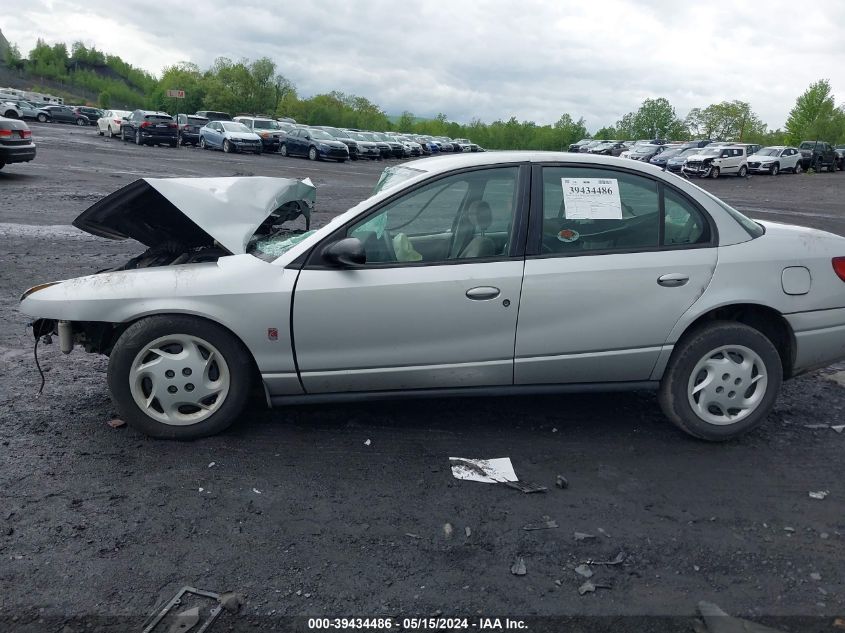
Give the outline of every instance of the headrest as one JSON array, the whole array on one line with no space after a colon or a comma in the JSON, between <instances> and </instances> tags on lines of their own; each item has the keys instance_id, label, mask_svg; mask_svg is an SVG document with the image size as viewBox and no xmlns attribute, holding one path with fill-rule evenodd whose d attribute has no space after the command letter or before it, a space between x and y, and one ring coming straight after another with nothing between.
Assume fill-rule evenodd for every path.
<instances>
[{"instance_id":1,"label":"headrest","mask_svg":"<svg viewBox=\"0 0 845 633\"><path fill-rule=\"evenodd\" d=\"M491 225L493 220L492 215L492 210L490 206L486 201L481 200L477 200L470 204L468 211L468 216L478 230L485 231Z\"/></svg>"}]
</instances>

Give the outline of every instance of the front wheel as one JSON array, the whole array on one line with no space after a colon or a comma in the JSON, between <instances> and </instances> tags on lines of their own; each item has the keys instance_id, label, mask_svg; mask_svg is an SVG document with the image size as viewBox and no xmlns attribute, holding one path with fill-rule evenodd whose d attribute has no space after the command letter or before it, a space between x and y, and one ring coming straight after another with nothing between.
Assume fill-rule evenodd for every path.
<instances>
[{"instance_id":1,"label":"front wheel","mask_svg":"<svg viewBox=\"0 0 845 633\"><path fill-rule=\"evenodd\" d=\"M208 149L206 142L204 137L200 137L200 148L206 150L204 149Z\"/></svg>"},{"instance_id":2,"label":"front wheel","mask_svg":"<svg viewBox=\"0 0 845 633\"><path fill-rule=\"evenodd\" d=\"M98 127L97 134L100 136L104 136L104 131Z\"/></svg>"},{"instance_id":3,"label":"front wheel","mask_svg":"<svg viewBox=\"0 0 845 633\"><path fill-rule=\"evenodd\" d=\"M225 139L223 143L223 151L226 153L231 153L232 149L229 139Z\"/></svg>"},{"instance_id":4,"label":"front wheel","mask_svg":"<svg viewBox=\"0 0 845 633\"><path fill-rule=\"evenodd\" d=\"M660 385L659 402L665 414L682 430L697 438L713 441L723 441L731 439L756 427L765 419L773 407L782 382L783 370L780 357L772 342L758 330L737 322L715 321L692 333L676 346Z\"/></svg>"},{"instance_id":5,"label":"front wheel","mask_svg":"<svg viewBox=\"0 0 845 633\"><path fill-rule=\"evenodd\" d=\"M709 177L713 179L718 179L720 174L720 168L718 167L712 167L710 172Z\"/></svg>"},{"instance_id":6,"label":"front wheel","mask_svg":"<svg viewBox=\"0 0 845 633\"><path fill-rule=\"evenodd\" d=\"M774 176L778 175L780 170L779 166L776 162L771 168L770 173L773 177Z\"/></svg>"},{"instance_id":7,"label":"front wheel","mask_svg":"<svg viewBox=\"0 0 845 633\"><path fill-rule=\"evenodd\" d=\"M285 157L289 156L288 151L286 144L282 144L279 149L279 152L281 156Z\"/></svg>"},{"instance_id":8,"label":"front wheel","mask_svg":"<svg viewBox=\"0 0 845 633\"><path fill-rule=\"evenodd\" d=\"M76 120L76 124L79 126L84 126L89 125L89 122L84 119L80 118L79 118L77 119Z\"/></svg>"},{"instance_id":9,"label":"front wheel","mask_svg":"<svg viewBox=\"0 0 845 633\"><path fill-rule=\"evenodd\" d=\"M48 120L48 116L42 113L37 115L37 119L39 122L46 123Z\"/></svg>"},{"instance_id":10,"label":"front wheel","mask_svg":"<svg viewBox=\"0 0 845 633\"><path fill-rule=\"evenodd\" d=\"M802 162L798 161L793 169L793 173L796 174L800 174L803 172L803 168L801 163Z\"/></svg>"},{"instance_id":11,"label":"front wheel","mask_svg":"<svg viewBox=\"0 0 845 633\"><path fill-rule=\"evenodd\" d=\"M308 156L309 160L314 161L316 161L318 156L316 148L312 147L309 149Z\"/></svg>"},{"instance_id":12,"label":"front wheel","mask_svg":"<svg viewBox=\"0 0 845 633\"><path fill-rule=\"evenodd\" d=\"M139 130L136 130L134 138L136 146L137 145L141 145L142 143L141 138L141 134Z\"/></svg>"},{"instance_id":13,"label":"front wheel","mask_svg":"<svg viewBox=\"0 0 845 633\"><path fill-rule=\"evenodd\" d=\"M239 341L220 325L194 317L181 315L147 317L134 323L118 339L109 360L108 383L113 400L128 424L137 430L153 437L171 439L191 439L219 433L233 423L246 404L254 372L249 353Z\"/></svg>"}]
</instances>

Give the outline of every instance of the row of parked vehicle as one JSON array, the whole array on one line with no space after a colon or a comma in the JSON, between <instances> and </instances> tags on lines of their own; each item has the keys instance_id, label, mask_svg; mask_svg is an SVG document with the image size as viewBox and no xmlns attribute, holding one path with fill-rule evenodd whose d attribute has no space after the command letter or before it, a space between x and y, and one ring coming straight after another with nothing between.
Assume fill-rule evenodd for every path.
<instances>
[{"instance_id":1,"label":"row of parked vehicle","mask_svg":"<svg viewBox=\"0 0 845 633\"><path fill-rule=\"evenodd\" d=\"M96 122L98 134L117 137L140 144L192 145L227 152L277 152L284 156L302 156L314 160L332 159L341 162L348 160L418 157L445 152L476 152L485 150L468 139L464 139L337 128L330 126L310 126L300 125L290 118L275 119L270 117L246 115L232 116L225 112L199 111L194 114L179 114L174 117L165 112L142 110L129 111L117 110L105 110Z\"/></svg>"},{"instance_id":2,"label":"row of parked vehicle","mask_svg":"<svg viewBox=\"0 0 845 633\"><path fill-rule=\"evenodd\" d=\"M6 118L17 119L27 119L36 120L45 123L50 122L75 124L79 126L85 126L96 125L97 120L103 115L103 110L94 107L36 103L12 96L6 96L0 95L0 115Z\"/></svg>"},{"instance_id":3,"label":"row of parked vehicle","mask_svg":"<svg viewBox=\"0 0 845 633\"><path fill-rule=\"evenodd\" d=\"M593 154L617 156L650 163L669 171L690 176L717 178L722 175L736 175L745 178L750 172L776 175L782 172L799 173L808 170L833 172L845 169L845 145L833 145L823 141L804 141L798 147L786 146L774 146L706 140L671 142L661 139L623 141L583 139L569 146L569 151Z\"/></svg>"}]
</instances>

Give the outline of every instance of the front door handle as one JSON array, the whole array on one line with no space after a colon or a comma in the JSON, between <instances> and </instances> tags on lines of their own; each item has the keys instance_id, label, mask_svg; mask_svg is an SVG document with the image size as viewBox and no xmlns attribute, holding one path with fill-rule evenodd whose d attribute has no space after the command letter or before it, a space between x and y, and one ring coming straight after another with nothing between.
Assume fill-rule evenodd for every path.
<instances>
[{"instance_id":1,"label":"front door handle","mask_svg":"<svg viewBox=\"0 0 845 633\"><path fill-rule=\"evenodd\" d=\"M681 273L672 273L660 276L657 280L657 283L666 287L676 287L685 285L689 280L689 276Z\"/></svg>"},{"instance_id":2,"label":"front door handle","mask_svg":"<svg viewBox=\"0 0 845 633\"><path fill-rule=\"evenodd\" d=\"M491 300L497 298L501 292L498 288L489 286L481 286L479 287L472 288L466 291L466 298L473 300Z\"/></svg>"}]
</instances>

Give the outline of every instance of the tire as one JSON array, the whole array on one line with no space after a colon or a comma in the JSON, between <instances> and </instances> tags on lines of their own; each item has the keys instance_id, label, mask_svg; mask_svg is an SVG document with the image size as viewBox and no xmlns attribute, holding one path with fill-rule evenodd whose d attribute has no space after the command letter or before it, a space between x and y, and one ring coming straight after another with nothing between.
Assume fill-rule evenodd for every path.
<instances>
[{"instance_id":1,"label":"tire","mask_svg":"<svg viewBox=\"0 0 845 633\"><path fill-rule=\"evenodd\" d=\"M288 154L288 150L286 144L281 144L279 150L280 155L284 157L286 157L290 154Z\"/></svg>"},{"instance_id":2,"label":"tire","mask_svg":"<svg viewBox=\"0 0 845 633\"><path fill-rule=\"evenodd\" d=\"M792 171L794 175L795 174L800 174L803 172L803 168L800 159L796 164Z\"/></svg>"},{"instance_id":3,"label":"tire","mask_svg":"<svg viewBox=\"0 0 845 633\"><path fill-rule=\"evenodd\" d=\"M49 119L47 115L41 113L37 115L37 120L42 123L46 123Z\"/></svg>"},{"instance_id":4,"label":"tire","mask_svg":"<svg viewBox=\"0 0 845 633\"><path fill-rule=\"evenodd\" d=\"M97 133L100 136L104 136L104 132L103 131L99 129L99 127L98 126Z\"/></svg>"},{"instance_id":5,"label":"tire","mask_svg":"<svg viewBox=\"0 0 845 633\"><path fill-rule=\"evenodd\" d=\"M775 176L779 175L780 169L779 164L775 163L770 170L770 175Z\"/></svg>"},{"instance_id":6,"label":"tire","mask_svg":"<svg viewBox=\"0 0 845 633\"><path fill-rule=\"evenodd\" d=\"M208 149L206 142L204 137L200 137L200 141L199 141L201 150L202 149Z\"/></svg>"},{"instance_id":7,"label":"tire","mask_svg":"<svg viewBox=\"0 0 845 633\"><path fill-rule=\"evenodd\" d=\"M836 169L836 162L835 160L829 164L828 168L828 172L833 173L835 173Z\"/></svg>"},{"instance_id":8,"label":"tire","mask_svg":"<svg viewBox=\"0 0 845 633\"><path fill-rule=\"evenodd\" d=\"M110 138L114 138L116 135L111 125L109 125L108 132L109 132L109 136Z\"/></svg>"},{"instance_id":9,"label":"tire","mask_svg":"<svg viewBox=\"0 0 845 633\"><path fill-rule=\"evenodd\" d=\"M312 161L317 161L318 157L317 151L315 147L310 147L308 153L308 159Z\"/></svg>"},{"instance_id":10,"label":"tire","mask_svg":"<svg viewBox=\"0 0 845 633\"><path fill-rule=\"evenodd\" d=\"M108 384L112 398L124 419L133 428L152 437L166 439L192 439L216 434L227 428L235 421L247 402L254 373L254 367L249 352L231 333L215 323L187 315L164 315L144 318L130 325L118 339L110 356L108 368ZM171 394L186 401L169 401ZM213 359L209 369L203 368L209 358ZM202 376L204 381L191 380L191 376ZM147 371L138 371L139 366L147 364ZM195 400L204 405L189 404ZM155 354L150 349L161 350Z\"/></svg>"},{"instance_id":11,"label":"tire","mask_svg":"<svg viewBox=\"0 0 845 633\"><path fill-rule=\"evenodd\" d=\"M720 174L720 168L718 167L711 167L711 171L710 172L709 177L713 179L718 179Z\"/></svg>"},{"instance_id":12,"label":"tire","mask_svg":"<svg viewBox=\"0 0 845 633\"><path fill-rule=\"evenodd\" d=\"M84 119L80 118L79 117L76 121L77 126L85 126L90 124L90 122Z\"/></svg>"},{"instance_id":13,"label":"tire","mask_svg":"<svg viewBox=\"0 0 845 633\"><path fill-rule=\"evenodd\" d=\"M676 346L660 384L659 403L666 416L682 430L696 438L711 441L726 441L749 431L761 424L773 407L781 385L783 370L780 357L772 342L759 331L740 323L729 321L714 321L685 336ZM745 399L737 399L735 404L747 404L748 408L724 409L718 399L733 401L738 395L744 395ZM744 372L738 361L751 361L752 367ZM730 421L730 410L738 411L736 421ZM704 410L698 413L693 406L703 404ZM706 386L714 383L718 384L711 392Z\"/></svg>"},{"instance_id":14,"label":"tire","mask_svg":"<svg viewBox=\"0 0 845 633\"><path fill-rule=\"evenodd\" d=\"M135 132L134 139L136 145L142 145L140 130L136 130Z\"/></svg>"},{"instance_id":15,"label":"tire","mask_svg":"<svg viewBox=\"0 0 845 633\"><path fill-rule=\"evenodd\" d=\"M740 168L737 175L741 178L745 178L747 175L747 167L744 165L740 167Z\"/></svg>"},{"instance_id":16,"label":"tire","mask_svg":"<svg viewBox=\"0 0 845 633\"><path fill-rule=\"evenodd\" d=\"M123 128L121 128L121 139L123 142L127 142L128 140L125 129Z\"/></svg>"},{"instance_id":17,"label":"tire","mask_svg":"<svg viewBox=\"0 0 845 633\"><path fill-rule=\"evenodd\" d=\"M223 152L227 153L231 153L232 152L232 148L230 143L228 139L224 139L223 146L222 145Z\"/></svg>"},{"instance_id":18,"label":"tire","mask_svg":"<svg viewBox=\"0 0 845 633\"><path fill-rule=\"evenodd\" d=\"M20 118L15 110L10 110L2 115L6 118L12 119L16 119Z\"/></svg>"}]
</instances>

